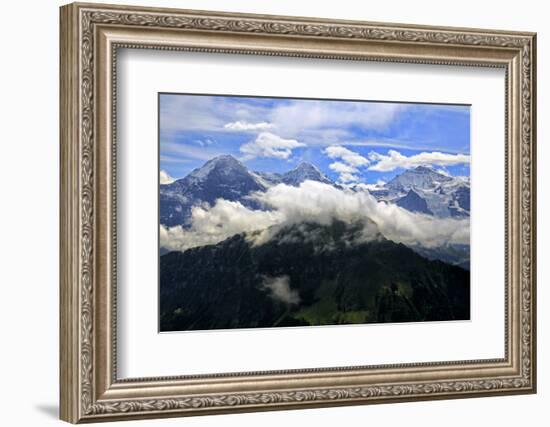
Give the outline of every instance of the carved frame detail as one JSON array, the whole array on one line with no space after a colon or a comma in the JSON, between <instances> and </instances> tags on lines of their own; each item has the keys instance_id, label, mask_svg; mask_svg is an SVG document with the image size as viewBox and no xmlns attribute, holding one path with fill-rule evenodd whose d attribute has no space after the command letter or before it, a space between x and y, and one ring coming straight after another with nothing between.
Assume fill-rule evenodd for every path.
<instances>
[{"instance_id":1,"label":"carved frame detail","mask_svg":"<svg viewBox=\"0 0 550 427\"><path fill-rule=\"evenodd\" d=\"M61 312L61 418L71 422L223 412L392 401L429 399L507 393L529 393L535 391L535 194L535 34L349 22L333 22L300 18L275 17L79 4L71 4L61 9L62 33L61 113L62 139L62 198L61 239L68 243L62 246ZM304 382L304 387L247 392L218 392L167 397L159 396L126 398L97 391L98 352L96 330L98 312L95 294L99 284L96 277L98 194L96 190L97 176L97 72L97 42L101 28L136 28L149 31L182 31L258 37L269 36L296 40L296 51L217 47L190 49L203 51L350 59L490 66L504 66L520 102L509 106L508 122L515 116L520 121L507 132L519 154L519 176L514 175L512 185L517 185L519 209L516 226L521 238L513 240L518 251L507 256L519 268L520 288L510 288L519 295L518 304L509 306L507 317L518 329L516 370L512 376L470 375L450 380L413 381L399 379L399 365L388 370L396 370L388 383L319 387ZM382 43L431 49L446 46L452 48L449 54L439 57L410 54L355 56L349 53L311 52L301 48L300 40L317 40ZM510 57L508 61L460 56L469 49L503 52ZM130 43L113 45L114 64L117 47L131 46L158 49L184 49L173 45ZM117 385L116 364L113 360L111 389ZM158 379L164 384L186 380L185 379ZM456 363L427 365L452 368ZM112 126L116 126L116 116L111 112Z\"/></svg>"}]
</instances>

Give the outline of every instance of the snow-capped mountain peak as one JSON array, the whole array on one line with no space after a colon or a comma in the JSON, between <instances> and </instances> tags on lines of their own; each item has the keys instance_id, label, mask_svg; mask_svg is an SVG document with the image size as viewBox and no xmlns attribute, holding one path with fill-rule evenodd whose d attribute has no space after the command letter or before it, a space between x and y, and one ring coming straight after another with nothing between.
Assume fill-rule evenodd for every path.
<instances>
[{"instance_id":1,"label":"snow-capped mountain peak","mask_svg":"<svg viewBox=\"0 0 550 427\"><path fill-rule=\"evenodd\" d=\"M307 180L312 180L328 184L332 184L332 181L325 175L315 166L310 163L306 162L301 162L297 167L286 173L282 177L281 181L286 184L295 186Z\"/></svg>"},{"instance_id":2,"label":"snow-capped mountain peak","mask_svg":"<svg viewBox=\"0 0 550 427\"><path fill-rule=\"evenodd\" d=\"M369 192L377 199L396 204L408 210L443 217L459 217L470 216L470 190L469 179L464 177L454 177L428 166L420 166L410 169L396 176L381 188Z\"/></svg>"},{"instance_id":3,"label":"snow-capped mountain peak","mask_svg":"<svg viewBox=\"0 0 550 427\"><path fill-rule=\"evenodd\" d=\"M258 191L264 191L273 186L282 183L292 186L298 186L305 181L311 180L340 187L334 183L315 166L306 162L301 163L293 169L285 173L253 172L232 155L222 155L209 160L202 166L194 170L187 176L172 183L160 186L161 223L168 226L185 225L190 217L192 207L206 203L212 205L219 199L238 201L248 207L256 209L261 207L249 195ZM392 203L413 212L442 217L464 217L470 215L470 186L468 177L454 177L427 166L419 166L395 176L390 182L364 189L358 185L352 188L356 191L367 191L380 201Z\"/></svg>"},{"instance_id":4,"label":"snow-capped mountain peak","mask_svg":"<svg viewBox=\"0 0 550 427\"><path fill-rule=\"evenodd\" d=\"M237 159L230 155L221 155L216 157L215 157L205 163L203 166L192 171L188 176L196 179L201 180L207 177L211 172L215 170L223 174L229 174L233 171L244 173L248 172L247 168Z\"/></svg>"},{"instance_id":5,"label":"snow-capped mountain peak","mask_svg":"<svg viewBox=\"0 0 550 427\"><path fill-rule=\"evenodd\" d=\"M252 207L257 207L252 201L246 200L245 196L257 191L265 191L267 185L258 176L251 172L237 159L229 155L222 155L214 158L206 162L202 167L195 169L186 177L167 185L160 185L160 201L161 223L168 226L185 225L191 214L192 207L206 203L212 205L219 199L241 202Z\"/></svg>"},{"instance_id":6,"label":"snow-capped mountain peak","mask_svg":"<svg viewBox=\"0 0 550 427\"><path fill-rule=\"evenodd\" d=\"M387 187L395 190L404 191L414 188L427 189L432 189L437 187L442 184L454 180L451 176L447 175L427 166L419 166L415 168L407 170L401 174L395 177L387 183Z\"/></svg>"},{"instance_id":7,"label":"snow-capped mountain peak","mask_svg":"<svg viewBox=\"0 0 550 427\"><path fill-rule=\"evenodd\" d=\"M238 201L244 205L253 208L259 208L259 204L248 196L254 192L263 191L272 186L282 183L293 186L297 186L308 179L328 184L334 184L318 168L311 164L304 162L285 174L250 171L244 164L231 155L222 155L211 159L202 166L193 170L189 175L170 184L160 186L161 223L168 226L181 225L186 225L191 213L192 207L206 203L212 205L219 199Z\"/></svg>"}]
</instances>

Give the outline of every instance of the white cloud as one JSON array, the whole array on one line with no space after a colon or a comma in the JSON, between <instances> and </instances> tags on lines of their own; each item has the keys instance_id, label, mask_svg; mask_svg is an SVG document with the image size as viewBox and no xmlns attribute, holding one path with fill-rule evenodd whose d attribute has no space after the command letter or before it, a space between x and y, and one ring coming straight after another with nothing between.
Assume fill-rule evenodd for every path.
<instances>
[{"instance_id":1,"label":"white cloud","mask_svg":"<svg viewBox=\"0 0 550 427\"><path fill-rule=\"evenodd\" d=\"M366 166L370 163L368 159L355 152L348 149L342 146L334 145L327 147L324 151L330 158L335 159L342 159L346 163L350 165L355 167Z\"/></svg>"},{"instance_id":2,"label":"white cloud","mask_svg":"<svg viewBox=\"0 0 550 427\"><path fill-rule=\"evenodd\" d=\"M439 173L446 176L451 177L453 176L449 173L450 172L443 167L441 167L437 169L438 173Z\"/></svg>"},{"instance_id":3,"label":"white cloud","mask_svg":"<svg viewBox=\"0 0 550 427\"><path fill-rule=\"evenodd\" d=\"M329 158L342 160L333 163L329 165L329 168L339 174L338 180L343 183L356 182L360 180L360 177L356 175L359 171L359 167L367 166L370 163L368 159L355 152L348 149L342 146L337 145L333 145L326 148L324 152Z\"/></svg>"},{"instance_id":4,"label":"white cloud","mask_svg":"<svg viewBox=\"0 0 550 427\"><path fill-rule=\"evenodd\" d=\"M388 138L381 138L366 140L351 139L345 140L345 138L340 138L340 144L349 147L384 147L390 149L404 149L417 151L424 150L435 150L451 152L454 151L449 151L452 147L430 143L420 143L416 140Z\"/></svg>"},{"instance_id":5,"label":"white cloud","mask_svg":"<svg viewBox=\"0 0 550 427\"><path fill-rule=\"evenodd\" d=\"M359 171L354 167L341 162L334 162L329 165L329 168L339 174L339 181L343 183L356 182L361 179L355 174Z\"/></svg>"},{"instance_id":6,"label":"white cloud","mask_svg":"<svg viewBox=\"0 0 550 427\"><path fill-rule=\"evenodd\" d=\"M175 181L175 179L169 175L166 171L162 170L160 172L160 184L169 184Z\"/></svg>"},{"instance_id":7,"label":"white cloud","mask_svg":"<svg viewBox=\"0 0 550 427\"><path fill-rule=\"evenodd\" d=\"M257 157L269 157L283 159L287 159L292 154L292 150L296 148L305 146L305 144L301 143L294 139L284 139L279 136L269 132L263 132L258 135L254 141L244 144L240 147L240 151L245 155L245 159L251 159Z\"/></svg>"},{"instance_id":8,"label":"white cloud","mask_svg":"<svg viewBox=\"0 0 550 427\"><path fill-rule=\"evenodd\" d=\"M356 173L358 170L354 167L338 161L338 162L331 163L329 166L330 169L338 173Z\"/></svg>"},{"instance_id":9,"label":"white cloud","mask_svg":"<svg viewBox=\"0 0 550 427\"><path fill-rule=\"evenodd\" d=\"M160 121L161 131L169 134L182 131L223 131L225 124L238 121L252 123L263 122L272 109L259 106L252 106L244 99L237 99L232 97L197 95L163 94L160 99Z\"/></svg>"},{"instance_id":10,"label":"white cloud","mask_svg":"<svg viewBox=\"0 0 550 427\"><path fill-rule=\"evenodd\" d=\"M402 111L407 108L408 104L365 102L349 102L318 100L295 100L275 107L270 116L270 122L275 124L278 129L284 129L292 135L300 135L303 129L340 129L352 126L364 129L385 129L396 117Z\"/></svg>"},{"instance_id":11,"label":"white cloud","mask_svg":"<svg viewBox=\"0 0 550 427\"><path fill-rule=\"evenodd\" d=\"M225 129L237 131L252 131L269 129L274 127L274 125L270 123L266 122L251 123L244 121L234 121L236 122L231 122L224 125Z\"/></svg>"},{"instance_id":12,"label":"white cloud","mask_svg":"<svg viewBox=\"0 0 550 427\"><path fill-rule=\"evenodd\" d=\"M166 94L161 96L160 111L161 130L169 134L181 131L218 131L222 130L259 131L277 128L282 136L323 145L352 136L344 130L350 127L361 129L384 129L395 120L402 111L409 108L409 104L366 102L348 102L325 100L304 100L288 99L270 106L259 103L251 103L245 98Z\"/></svg>"},{"instance_id":13,"label":"white cloud","mask_svg":"<svg viewBox=\"0 0 550 427\"><path fill-rule=\"evenodd\" d=\"M346 172L341 172L339 176L338 180L343 183L357 182L360 181L360 177L357 176L352 173Z\"/></svg>"},{"instance_id":14,"label":"white cloud","mask_svg":"<svg viewBox=\"0 0 550 427\"><path fill-rule=\"evenodd\" d=\"M378 201L367 192L342 190L329 185L313 181L306 181L297 188L281 184L270 188L265 192L251 196L270 210L251 210L240 203L220 199L211 207L195 207L192 212L190 228L185 229L180 226L169 228L161 226L160 234L161 246L170 250L185 250L193 247L217 243L239 233L247 233L248 238L257 246L269 241L282 227L303 223L312 222L327 225L336 219L349 223L361 222L366 224L362 236L363 240L372 240L376 234L368 225L372 219L377 226L377 230L390 240L406 244L434 247L449 243L469 244L469 218L442 218L410 212L396 205Z\"/></svg>"},{"instance_id":15,"label":"white cloud","mask_svg":"<svg viewBox=\"0 0 550 427\"><path fill-rule=\"evenodd\" d=\"M275 277L265 276L263 282L263 287L270 290L271 297L286 304L300 304L300 299L299 294L297 291L290 288L290 278L286 275Z\"/></svg>"},{"instance_id":16,"label":"white cloud","mask_svg":"<svg viewBox=\"0 0 550 427\"><path fill-rule=\"evenodd\" d=\"M160 246L169 250L184 250L194 247L218 243L233 235L245 232L250 232L264 229L272 225L283 221L279 212L273 211L250 210L238 202L218 199L213 207L205 206L195 206L192 210L191 228L185 230L182 226L167 227L160 225Z\"/></svg>"},{"instance_id":17,"label":"white cloud","mask_svg":"<svg viewBox=\"0 0 550 427\"><path fill-rule=\"evenodd\" d=\"M369 167L369 170L384 172L392 171L398 168L408 169L423 165L449 166L468 163L470 162L470 156L463 154L448 154L440 152L424 152L408 157L395 150L389 150L387 155L383 155L376 152L371 152L368 157L371 161L376 163Z\"/></svg>"},{"instance_id":18,"label":"white cloud","mask_svg":"<svg viewBox=\"0 0 550 427\"><path fill-rule=\"evenodd\" d=\"M381 180L377 180L377 182L373 184L371 183L358 183L353 185L354 190L355 189L362 190L380 190L386 183L385 181Z\"/></svg>"}]
</instances>

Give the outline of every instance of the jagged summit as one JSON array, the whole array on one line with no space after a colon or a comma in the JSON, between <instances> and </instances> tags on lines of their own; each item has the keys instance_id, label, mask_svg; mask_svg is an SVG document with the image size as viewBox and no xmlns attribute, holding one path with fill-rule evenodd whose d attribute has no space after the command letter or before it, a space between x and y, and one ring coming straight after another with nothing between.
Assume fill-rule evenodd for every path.
<instances>
[{"instance_id":1,"label":"jagged summit","mask_svg":"<svg viewBox=\"0 0 550 427\"><path fill-rule=\"evenodd\" d=\"M246 168L241 162L231 155L222 155L211 159L201 167L195 169L187 176L172 183L160 186L160 215L161 223L168 226L181 225L186 225L191 215L192 207L206 203L212 205L219 199L234 201L241 201L244 205L254 208L258 207L255 203L245 198L249 194L258 191L263 191L267 188L264 182Z\"/></svg>"},{"instance_id":2,"label":"jagged summit","mask_svg":"<svg viewBox=\"0 0 550 427\"><path fill-rule=\"evenodd\" d=\"M453 178L438 171L430 167L424 166L417 166L416 168L407 170L401 174L396 176L392 180L388 182L387 187L398 190L406 191L412 188L430 189L434 188L443 183L448 182L453 180Z\"/></svg>"},{"instance_id":3,"label":"jagged summit","mask_svg":"<svg viewBox=\"0 0 550 427\"><path fill-rule=\"evenodd\" d=\"M312 180L328 184L333 184L331 180L318 169L317 167L310 163L306 162L301 162L298 166L286 173L282 177L282 182L288 185L298 185L303 182L307 180Z\"/></svg>"},{"instance_id":4,"label":"jagged summit","mask_svg":"<svg viewBox=\"0 0 550 427\"><path fill-rule=\"evenodd\" d=\"M205 177L215 170L219 171L225 174L227 174L234 170L241 172L247 172L247 169L241 162L231 155L222 155L215 157L205 163L203 166L192 171L188 176L200 179Z\"/></svg>"},{"instance_id":5,"label":"jagged summit","mask_svg":"<svg viewBox=\"0 0 550 427\"><path fill-rule=\"evenodd\" d=\"M466 217L470 215L470 190L469 179L465 177L454 177L430 166L421 165L414 168L409 169L398 175L380 188L370 191L375 198L395 204L410 211L423 213L440 217Z\"/></svg>"},{"instance_id":6,"label":"jagged summit","mask_svg":"<svg viewBox=\"0 0 550 427\"><path fill-rule=\"evenodd\" d=\"M200 167L195 169L185 177L172 183L160 186L161 223L168 226L186 225L191 214L192 207L204 203L213 204L219 199L238 201L244 205L255 209L262 208L248 195L258 191L264 191L273 186L281 183L291 186L298 186L305 181L310 180L338 187L316 166L308 162L302 162L286 173L262 172L248 170L246 165L232 155L221 155L208 160ZM420 165L414 168L406 170L378 189L368 191L379 200L395 204L411 211L441 217L467 217L470 213L470 190L469 179L462 177L452 177L441 171L429 166Z\"/></svg>"},{"instance_id":7,"label":"jagged summit","mask_svg":"<svg viewBox=\"0 0 550 427\"><path fill-rule=\"evenodd\" d=\"M428 165L420 165L413 169L413 170L417 172L422 173L436 172L438 171L434 168Z\"/></svg>"},{"instance_id":8,"label":"jagged summit","mask_svg":"<svg viewBox=\"0 0 550 427\"><path fill-rule=\"evenodd\" d=\"M297 166L292 170L308 170L315 171L321 173L319 169L314 165L308 162L303 161Z\"/></svg>"},{"instance_id":9,"label":"jagged summit","mask_svg":"<svg viewBox=\"0 0 550 427\"><path fill-rule=\"evenodd\" d=\"M207 161L205 165L210 163L214 163L218 164L222 163L227 164L242 165L242 163L233 156L229 154L225 154L214 157L208 161Z\"/></svg>"},{"instance_id":10,"label":"jagged summit","mask_svg":"<svg viewBox=\"0 0 550 427\"><path fill-rule=\"evenodd\" d=\"M213 204L219 199L238 201L244 205L253 208L259 208L259 204L247 196L257 191L264 191L271 186L283 183L287 185L296 186L307 180L311 180L333 185L332 181L311 163L303 162L285 174L251 171L240 161L232 155L220 155L209 160L200 167L195 169L185 177L170 184L160 185L160 210L161 224L168 226L181 225L186 226L191 215L192 207L204 203Z\"/></svg>"}]
</instances>

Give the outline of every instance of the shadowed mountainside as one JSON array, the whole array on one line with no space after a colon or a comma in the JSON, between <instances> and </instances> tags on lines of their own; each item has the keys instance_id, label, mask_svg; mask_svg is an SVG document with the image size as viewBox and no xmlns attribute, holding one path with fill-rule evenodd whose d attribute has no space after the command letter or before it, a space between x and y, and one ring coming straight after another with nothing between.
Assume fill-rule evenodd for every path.
<instances>
[{"instance_id":1,"label":"shadowed mountainside","mask_svg":"<svg viewBox=\"0 0 550 427\"><path fill-rule=\"evenodd\" d=\"M374 233L362 242L359 230L365 230L365 224L351 224L335 221L329 225L310 223L297 224L277 231L267 243L255 246L246 235L238 234L217 244L190 249L184 252L171 252L160 257L160 303L161 331L170 331L308 325L456 320L469 319L470 294L469 272L459 267L425 258L404 245L395 243L377 233L375 223L370 228Z\"/></svg>"}]
</instances>

